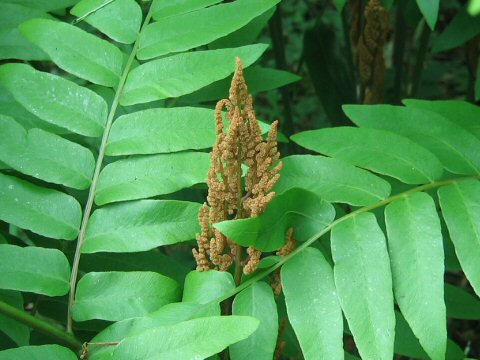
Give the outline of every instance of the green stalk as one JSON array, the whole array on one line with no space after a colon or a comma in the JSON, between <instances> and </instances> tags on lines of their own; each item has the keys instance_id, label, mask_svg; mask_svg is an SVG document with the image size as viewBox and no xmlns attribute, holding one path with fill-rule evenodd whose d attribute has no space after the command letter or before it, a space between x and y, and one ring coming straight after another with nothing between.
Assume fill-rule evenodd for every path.
<instances>
[{"instance_id":1,"label":"green stalk","mask_svg":"<svg viewBox=\"0 0 480 360\"><path fill-rule=\"evenodd\" d=\"M426 24L425 20L422 20L422 30L419 41L419 46L417 51L417 55L412 77L412 87L410 93L410 97L416 97L421 84L422 73L423 73L425 59L428 48L431 31L427 24Z\"/></svg>"},{"instance_id":2,"label":"green stalk","mask_svg":"<svg viewBox=\"0 0 480 360\"><path fill-rule=\"evenodd\" d=\"M384 206L418 192L430 190L443 186L453 184L460 181L468 179L480 179L480 175L471 176L453 179L443 180L423 185L417 187L393 196L374 204L358 209L334 221L322 230L308 239L287 256L283 257L274 265L252 277L248 280L238 286L230 292L223 296L215 300L215 302L221 302L234 296L254 283L262 279L280 267L285 263L308 247L314 242L333 229L337 225L348 219L358 215Z\"/></svg>"},{"instance_id":3,"label":"green stalk","mask_svg":"<svg viewBox=\"0 0 480 360\"><path fill-rule=\"evenodd\" d=\"M39 331L56 339L59 344L65 345L78 352L82 347L82 343L71 334L58 327L55 326L45 321L39 319L33 316L2 301L0 301L0 313L1 313L28 326L29 327Z\"/></svg>"},{"instance_id":4,"label":"green stalk","mask_svg":"<svg viewBox=\"0 0 480 360\"><path fill-rule=\"evenodd\" d=\"M152 5L149 10L136 41L135 42L119 82L106 123L101 143L94 173L87 201L77 242L76 249L72 266L72 270L70 282L70 290L68 306L67 325L67 331L72 333L72 309L74 301L77 277L82 245L85 239L86 231L90 215L92 210L94 198L100 173L103 163L106 145L113 121L126 80L128 73L130 72L133 61L135 59L139 44L139 40L141 37L152 16Z\"/></svg>"},{"instance_id":5,"label":"green stalk","mask_svg":"<svg viewBox=\"0 0 480 360\"><path fill-rule=\"evenodd\" d=\"M405 6L405 0L399 0L397 4L396 16L395 25L395 36L394 43L393 60L393 64L395 72L394 80L393 93L393 103L397 104L400 103L402 95L403 65L404 54L405 50L406 36Z\"/></svg>"}]
</instances>

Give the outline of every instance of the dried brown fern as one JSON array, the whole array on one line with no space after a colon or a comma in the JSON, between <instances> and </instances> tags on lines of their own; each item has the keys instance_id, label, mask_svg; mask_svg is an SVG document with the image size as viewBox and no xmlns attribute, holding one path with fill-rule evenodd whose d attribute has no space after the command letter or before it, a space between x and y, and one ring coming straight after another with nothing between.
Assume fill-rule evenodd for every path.
<instances>
[{"instance_id":1,"label":"dried brown fern","mask_svg":"<svg viewBox=\"0 0 480 360\"><path fill-rule=\"evenodd\" d=\"M380 0L370 0L366 6L364 12L364 26L361 35L359 29L360 25L359 16L359 7L360 1L351 0L352 19L351 36L352 43L356 45L356 61L365 93L363 102L367 104L383 102L383 87L385 75L385 63L383 55L385 45L389 29L389 19L388 12L383 6Z\"/></svg>"}]
</instances>

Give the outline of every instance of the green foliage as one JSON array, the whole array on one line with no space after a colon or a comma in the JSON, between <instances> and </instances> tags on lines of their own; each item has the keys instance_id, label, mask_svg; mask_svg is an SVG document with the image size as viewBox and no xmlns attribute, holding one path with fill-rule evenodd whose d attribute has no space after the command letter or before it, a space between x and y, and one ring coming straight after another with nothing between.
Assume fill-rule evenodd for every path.
<instances>
[{"instance_id":1,"label":"green foliage","mask_svg":"<svg viewBox=\"0 0 480 360\"><path fill-rule=\"evenodd\" d=\"M393 305L392 281L388 254L384 236L372 213L363 213L346 220L341 223L332 230L331 240L332 254L334 261L334 277L339 299L344 313L356 342L361 358L389 359L393 358L393 346L395 321ZM358 272L353 276L354 272Z\"/></svg>"},{"instance_id":2,"label":"green foliage","mask_svg":"<svg viewBox=\"0 0 480 360\"><path fill-rule=\"evenodd\" d=\"M252 359L265 360L272 359L275 351L278 331L278 322L277 307L272 289L269 285L264 282L258 282L247 288L241 292L236 296L232 308L233 315L252 316L260 321L259 327L246 339L230 346L229 350L232 358L239 359Z\"/></svg>"},{"instance_id":3,"label":"green foliage","mask_svg":"<svg viewBox=\"0 0 480 360\"><path fill-rule=\"evenodd\" d=\"M29 247L23 248L18 246L6 244L0 244L1 253L0 278L0 285L2 289L6 289L33 292L50 296L57 296L67 294L69 287L70 267L66 258L63 253L55 249L50 249L38 247Z\"/></svg>"},{"instance_id":4,"label":"green foliage","mask_svg":"<svg viewBox=\"0 0 480 360\"><path fill-rule=\"evenodd\" d=\"M430 28L433 30L435 27L437 21L440 4L440 0L428 1L421 0L417 0L417 2L418 6Z\"/></svg>"},{"instance_id":5,"label":"green foliage","mask_svg":"<svg viewBox=\"0 0 480 360\"><path fill-rule=\"evenodd\" d=\"M73 309L73 318L77 321L84 321L92 319L99 319L116 321L147 314L159 308L163 305L179 300L179 285L173 280L160 274L151 272L91 272L82 277L78 284L75 303ZM139 293L143 296L135 297Z\"/></svg>"},{"instance_id":6,"label":"green foliage","mask_svg":"<svg viewBox=\"0 0 480 360\"><path fill-rule=\"evenodd\" d=\"M133 43L137 39L142 20L142 11L140 6L133 0L118 0L114 1L98 0L82 0L71 9L70 13L80 18L117 42L128 44Z\"/></svg>"},{"instance_id":7,"label":"green foliage","mask_svg":"<svg viewBox=\"0 0 480 360\"><path fill-rule=\"evenodd\" d=\"M321 252L313 248L308 248L285 264L281 270L282 283L288 315L299 341L305 360L320 358L341 359L343 355L342 343L343 333L343 323L342 312L338 298L331 266L325 259Z\"/></svg>"},{"instance_id":8,"label":"green foliage","mask_svg":"<svg viewBox=\"0 0 480 360\"><path fill-rule=\"evenodd\" d=\"M196 218L200 208L200 204L192 202L171 200L141 200L137 202L121 203L99 209L91 217L84 244L82 248L82 253L107 252L134 252L153 249L160 246L178 243L191 240L200 229L198 222Z\"/></svg>"},{"instance_id":9,"label":"green foliage","mask_svg":"<svg viewBox=\"0 0 480 360\"><path fill-rule=\"evenodd\" d=\"M95 162L93 155L88 149L76 143L67 140L59 136L37 128L27 130L12 118L0 115L0 130L6 137L1 146L1 160L12 168L39 179L49 182L63 185L77 189L87 189L90 185L90 180L94 170ZM61 168L61 172L56 171Z\"/></svg>"},{"instance_id":10,"label":"green foliage","mask_svg":"<svg viewBox=\"0 0 480 360\"><path fill-rule=\"evenodd\" d=\"M387 198L390 193L390 184L386 181L360 168L355 167L343 161L333 158L317 155L293 155L282 160L284 167L279 181L276 185L275 190L280 193L296 187L304 188L316 194L323 199L330 202L341 202L350 204L355 206L368 205Z\"/></svg>"},{"instance_id":11,"label":"green foliage","mask_svg":"<svg viewBox=\"0 0 480 360\"><path fill-rule=\"evenodd\" d=\"M171 193L205 181L205 175L208 171L210 163L209 155L201 152L180 152L169 154L158 154L150 156L121 159L106 166L100 175L94 202L99 205L125 200L140 199L153 196ZM184 164L189 164L190 170L186 173Z\"/></svg>"},{"instance_id":12,"label":"green foliage","mask_svg":"<svg viewBox=\"0 0 480 360\"><path fill-rule=\"evenodd\" d=\"M113 353L113 358L120 360L151 360L160 358L165 360L188 359L203 359L216 354L228 345L244 339L254 332L259 327L259 320L252 317L242 316L217 316L215 317L204 317L186 321L168 326L161 326L143 332L138 335L130 336L122 342ZM143 346L147 342L151 346ZM223 329L219 333L218 329Z\"/></svg>"},{"instance_id":13,"label":"green foliage","mask_svg":"<svg viewBox=\"0 0 480 360\"><path fill-rule=\"evenodd\" d=\"M185 281L182 302L191 302L201 304L206 304L215 300L235 289L235 283L231 274L227 272L222 272L213 270L206 272L191 272L186 276Z\"/></svg>"},{"instance_id":14,"label":"green foliage","mask_svg":"<svg viewBox=\"0 0 480 360\"><path fill-rule=\"evenodd\" d=\"M43 121L63 128L68 131L82 135L95 137L101 135L107 118L107 104L100 96L87 88L78 85L61 77L38 71L26 64L3 64L0 68L0 83L14 98L20 105Z\"/></svg>"},{"instance_id":15,"label":"green foliage","mask_svg":"<svg viewBox=\"0 0 480 360\"><path fill-rule=\"evenodd\" d=\"M451 237L454 243L458 258L466 275L469 279L476 293L480 296L480 270L475 264L480 250L478 246L480 235L478 218L479 214L479 206L480 185L478 181L470 180L466 180L439 189L439 194L440 202Z\"/></svg>"},{"instance_id":16,"label":"green foliage","mask_svg":"<svg viewBox=\"0 0 480 360\"><path fill-rule=\"evenodd\" d=\"M332 205L318 197L312 192L299 188L293 188L275 197L269 205L269 211L266 213L254 218L226 221L215 224L215 227L228 237L237 243L244 246L253 246L257 249L264 251L272 251L278 249L284 245L285 241L285 234L289 228L295 227L295 237L300 240L305 241L319 230L324 228L332 222L335 216L335 211Z\"/></svg>"},{"instance_id":17,"label":"green foliage","mask_svg":"<svg viewBox=\"0 0 480 360\"><path fill-rule=\"evenodd\" d=\"M142 60L149 59L171 53L186 50L206 44L227 35L240 28L246 25L252 20L279 2L281 0L266 0L262 1L250 0L242 0L234 2L202 9L196 12L187 12L174 17L168 17L160 19L156 22L147 26L139 44L138 58ZM189 25L180 29L174 25L179 22Z\"/></svg>"},{"instance_id":18,"label":"green foliage","mask_svg":"<svg viewBox=\"0 0 480 360\"><path fill-rule=\"evenodd\" d=\"M126 106L185 95L224 78L233 72L235 68L234 64L227 63L224 59L239 57L244 61L245 66L249 66L262 55L267 46L262 44L257 44L231 49L222 49L183 53L166 58L157 59L141 65L131 71L125 84L124 92L120 100L121 105ZM194 78L191 73L198 73Z\"/></svg>"},{"instance_id":19,"label":"green foliage","mask_svg":"<svg viewBox=\"0 0 480 360\"><path fill-rule=\"evenodd\" d=\"M444 320L446 316L443 288L444 260L441 228L433 199L425 193L416 193L402 200L389 204L385 210L385 218L396 302L426 351L432 359L440 359L444 358L447 334ZM416 315L422 312L422 318ZM423 301L416 301L419 297Z\"/></svg>"},{"instance_id":20,"label":"green foliage","mask_svg":"<svg viewBox=\"0 0 480 360\"><path fill-rule=\"evenodd\" d=\"M348 42L348 30L334 31L341 18L304 30L304 61L328 122L341 127L314 129L307 122L296 129L310 128L293 134L296 124L285 114L283 169L274 189L276 195L261 216L247 219L231 219L212 225L241 247L253 247L264 252L258 271L246 276L218 270L195 271L191 249L200 227L197 215L205 199L211 147L215 141L214 101L227 97L236 56L242 59L250 92L255 94L293 83L302 78L285 70L277 43L273 48L279 70L260 66L269 63L268 45L255 41L268 22L274 34L280 0L240 0L225 3L215 0L136 1L132 0L5 0L0 5L0 332L0 359L76 359L83 349L91 360L200 359L217 356L227 359L270 359L283 350L282 359L391 359L397 355L425 359L461 360L468 355L453 339L446 322L480 319L480 111L476 105L458 100L403 100L404 105L357 105L360 96L349 58L338 47L338 38ZM417 33L443 25L432 43L434 52L445 52L472 41L480 32L475 0L467 10L461 8L447 26L439 13L444 5L437 1L386 2L394 11L409 10L419 22ZM285 235L291 227L298 247L287 254L278 251L285 245ZM346 20L349 3L338 0L333 2ZM269 97L259 95L260 109L271 106ZM270 119L262 114L261 132L267 133ZM451 284L450 275L465 279L463 287ZM344 346L344 336L351 335L357 347ZM268 282L283 288L283 296L275 295ZM480 85L478 78L471 77L471 90ZM288 103L288 92L282 92L284 105Z\"/></svg>"},{"instance_id":21,"label":"green foliage","mask_svg":"<svg viewBox=\"0 0 480 360\"><path fill-rule=\"evenodd\" d=\"M433 52L439 52L449 50L463 44L477 35L480 31L480 24L476 18L468 14L466 10L463 10L459 12L448 26L436 40L433 46Z\"/></svg>"},{"instance_id":22,"label":"green foliage","mask_svg":"<svg viewBox=\"0 0 480 360\"><path fill-rule=\"evenodd\" d=\"M76 355L70 350L65 348L58 345L43 345L41 346L26 346L14 349L11 349L0 352L0 359L3 360L29 359L36 360L44 359L61 360L73 360L77 359Z\"/></svg>"},{"instance_id":23,"label":"green foliage","mask_svg":"<svg viewBox=\"0 0 480 360\"><path fill-rule=\"evenodd\" d=\"M55 190L37 186L31 183L12 176L0 174L0 198L3 205L0 209L0 219L11 223L25 229L30 230L41 235L57 239L73 240L77 236L81 218L81 209L79 204L75 198L62 192Z\"/></svg>"}]
</instances>

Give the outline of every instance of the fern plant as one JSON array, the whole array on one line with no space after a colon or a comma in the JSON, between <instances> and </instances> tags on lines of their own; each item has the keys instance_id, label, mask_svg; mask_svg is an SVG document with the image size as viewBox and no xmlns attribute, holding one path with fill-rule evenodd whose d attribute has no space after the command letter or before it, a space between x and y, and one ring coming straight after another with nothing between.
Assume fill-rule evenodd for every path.
<instances>
[{"instance_id":1,"label":"fern plant","mask_svg":"<svg viewBox=\"0 0 480 360\"><path fill-rule=\"evenodd\" d=\"M479 108L466 102L405 100L403 106L375 105L347 105L343 111L359 127L343 127L302 132L290 137L296 144L322 155L293 155L282 158L283 168L274 190L276 194L262 214L252 218L223 221L212 225L236 244L264 252L257 271L236 282L229 271L193 271L193 257L167 246L191 241L200 230L197 218L205 193L210 160L208 149L215 143L215 116L208 101L225 97L237 55L249 67L266 51L266 45L251 44L280 0L240 0L224 4L214 0L136 2L132 0L96 0L10 1L0 4L0 13L17 13L9 35L16 45L1 56L26 60L0 65L1 107L0 241L0 329L11 339L0 353L0 359L38 358L57 359L172 359L229 358L273 359L285 356L309 359L357 358L343 349L344 333L352 335L362 359L393 359L394 353L421 359L464 359L464 352L447 335L446 318L479 319L480 302L464 290L444 282L444 270L463 271L476 294L480 296L480 155ZM299 79L294 74L252 66L245 71L252 92L278 87ZM292 229L298 247L290 253L270 254L285 246L285 235ZM61 10L73 5L74 25L46 13L62 17ZM33 305L30 311L23 310L23 302ZM39 70L51 61L50 72ZM261 123L264 134L270 126Z\"/></svg>"}]
</instances>

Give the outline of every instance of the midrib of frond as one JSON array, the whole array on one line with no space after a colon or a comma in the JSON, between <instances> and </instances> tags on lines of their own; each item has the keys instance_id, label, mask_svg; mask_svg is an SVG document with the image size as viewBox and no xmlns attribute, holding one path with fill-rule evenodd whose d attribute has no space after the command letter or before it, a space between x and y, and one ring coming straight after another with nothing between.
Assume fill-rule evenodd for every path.
<instances>
[{"instance_id":1,"label":"midrib of frond","mask_svg":"<svg viewBox=\"0 0 480 360\"><path fill-rule=\"evenodd\" d=\"M115 94L107 119L102 137L93 177L84 211L76 247L72 268L70 283L70 289L68 305L67 326L67 331L72 333L72 309L75 298L75 294L78 271L81 253L81 248L85 240L88 223L91 214L99 177L102 167L108 138L125 84L128 75L131 69L139 47L139 42L152 16L152 6L151 4L149 10L145 18L126 64L115 92Z\"/></svg>"}]
</instances>

